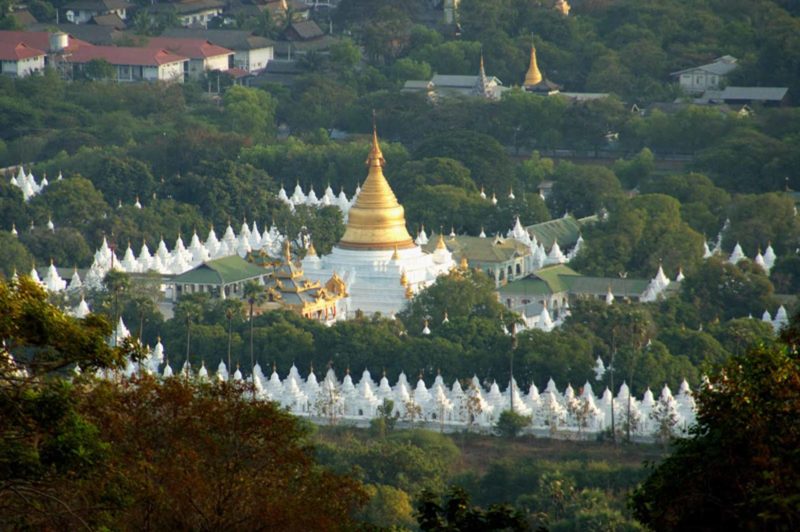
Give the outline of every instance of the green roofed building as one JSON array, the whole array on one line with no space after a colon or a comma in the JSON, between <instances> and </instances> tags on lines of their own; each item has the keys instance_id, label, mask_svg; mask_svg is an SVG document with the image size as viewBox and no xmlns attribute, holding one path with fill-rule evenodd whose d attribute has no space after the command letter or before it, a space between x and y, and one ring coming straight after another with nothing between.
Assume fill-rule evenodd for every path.
<instances>
[{"instance_id":1,"label":"green roofed building","mask_svg":"<svg viewBox=\"0 0 800 532\"><path fill-rule=\"evenodd\" d=\"M598 220L598 216L593 216L577 219L569 214L567 216L532 225L526 227L527 232L535 237L538 242L545 246L546 249L550 249L557 240L561 249L567 249L573 247L577 242L583 226L594 223Z\"/></svg>"},{"instance_id":2,"label":"green roofed building","mask_svg":"<svg viewBox=\"0 0 800 532\"><path fill-rule=\"evenodd\" d=\"M454 261L458 263L466 259L470 267L482 271L495 280L496 286L501 286L511 281L522 279L529 275L533 270L533 259L530 247L513 238L494 237L490 238L460 235L444 237L444 242L448 250L452 254ZM438 235L433 234L426 245L421 246L426 253L433 253L438 242Z\"/></svg>"},{"instance_id":3,"label":"green roofed building","mask_svg":"<svg viewBox=\"0 0 800 532\"><path fill-rule=\"evenodd\" d=\"M171 279L170 283L174 285L172 293L172 300L176 301L181 295L193 293L208 293L217 298L240 297L244 285L250 281L260 281L267 272L264 268L248 262L237 255L234 255L204 262L196 267Z\"/></svg>"},{"instance_id":4,"label":"green roofed building","mask_svg":"<svg viewBox=\"0 0 800 532\"><path fill-rule=\"evenodd\" d=\"M570 300L590 298L605 300L609 292L613 295L615 301L640 301L647 290L650 280L607 277L593 277L581 275L565 265L552 265L540 269L527 278L508 283L498 289L500 300L510 309L519 310L533 304L545 306L556 315L563 309L567 307Z\"/></svg>"}]
</instances>

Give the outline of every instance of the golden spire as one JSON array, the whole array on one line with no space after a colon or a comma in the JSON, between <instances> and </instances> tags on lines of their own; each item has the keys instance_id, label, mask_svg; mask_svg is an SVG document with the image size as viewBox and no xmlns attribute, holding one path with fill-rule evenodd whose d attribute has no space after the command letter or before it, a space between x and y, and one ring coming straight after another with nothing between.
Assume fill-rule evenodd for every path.
<instances>
[{"instance_id":1,"label":"golden spire","mask_svg":"<svg viewBox=\"0 0 800 532\"><path fill-rule=\"evenodd\" d=\"M542 82L543 78L541 73L538 67L535 47L534 47L532 43L531 47L529 68L526 74L523 86L528 87L532 87L537 85Z\"/></svg>"},{"instance_id":2,"label":"golden spire","mask_svg":"<svg viewBox=\"0 0 800 532\"><path fill-rule=\"evenodd\" d=\"M443 236L444 235L440 232L438 240L436 246L436 250L447 250L446 245Z\"/></svg>"},{"instance_id":3,"label":"golden spire","mask_svg":"<svg viewBox=\"0 0 800 532\"><path fill-rule=\"evenodd\" d=\"M309 241L309 246L307 250L307 255L311 257L316 257L317 255L315 248L313 244L313 241Z\"/></svg>"},{"instance_id":4,"label":"golden spire","mask_svg":"<svg viewBox=\"0 0 800 532\"><path fill-rule=\"evenodd\" d=\"M345 249L389 250L394 248L405 249L414 247L414 243L407 230L403 207L399 204L381 169L386 163L380 148L373 114L373 131L371 148L366 161L368 168L368 175L358 196L355 203L348 213L348 221L345 233L338 245Z\"/></svg>"},{"instance_id":5,"label":"golden spire","mask_svg":"<svg viewBox=\"0 0 800 532\"><path fill-rule=\"evenodd\" d=\"M468 263L468 259L464 256L462 256L460 262L460 269L461 269L466 271L467 270L469 266Z\"/></svg>"},{"instance_id":6,"label":"golden spire","mask_svg":"<svg viewBox=\"0 0 800 532\"><path fill-rule=\"evenodd\" d=\"M413 291L410 285L408 285L407 287L406 285L405 295L406 299L412 299L414 294L413 295Z\"/></svg>"},{"instance_id":7,"label":"golden spire","mask_svg":"<svg viewBox=\"0 0 800 532\"><path fill-rule=\"evenodd\" d=\"M285 240L284 249L284 257L286 261L287 264L291 263L291 252L290 243L288 239Z\"/></svg>"},{"instance_id":8,"label":"golden spire","mask_svg":"<svg viewBox=\"0 0 800 532\"><path fill-rule=\"evenodd\" d=\"M395 245L393 254L391 258L391 260L395 261L399 260L399 256L398 247Z\"/></svg>"},{"instance_id":9,"label":"golden spire","mask_svg":"<svg viewBox=\"0 0 800 532\"><path fill-rule=\"evenodd\" d=\"M400 284L403 286L407 286L408 284L408 279L405 270L403 270L400 279Z\"/></svg>"}]
</instances>

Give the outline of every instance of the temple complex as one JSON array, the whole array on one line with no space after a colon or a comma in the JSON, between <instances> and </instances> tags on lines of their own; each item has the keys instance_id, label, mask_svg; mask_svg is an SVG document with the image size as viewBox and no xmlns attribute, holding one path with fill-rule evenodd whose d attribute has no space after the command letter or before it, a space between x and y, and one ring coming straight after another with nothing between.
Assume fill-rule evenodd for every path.
<instances>
[{"instance_id":1,"label":"temple complex","mask_svg":"<svg viewBox=\"0 0 800 532\"><path fill-rule=\"evenodd\" d=\"M335 273L345 284L347 296L342 299L339 311L351 315L360 310L368 315L379 313L391 316L403 309L405 301L456 265L443 242L433 253L427 253L413 240L406 227L405 214L383 173L385 161L379 145L377 131L373 128L372 145L367 159L368 175L355 202L349 211L345 234L329 255L321 257L309 252L301 264L308 278L326 283Z\"/></svg>"},{"instance_id":2,"label":"temple complex","mask_svg":"<svg viewBox=\"0 0 800 532\"><path fill-rule=\"evenodd\" d=\"M557 84L550 81L543 76L538 66L538 62L535 48L532 43L530 51L530 57L529 66L524 78L523 87L525 91L538 93L548 95L557 94L561 87Z\"/></svg>"}]
</instances>

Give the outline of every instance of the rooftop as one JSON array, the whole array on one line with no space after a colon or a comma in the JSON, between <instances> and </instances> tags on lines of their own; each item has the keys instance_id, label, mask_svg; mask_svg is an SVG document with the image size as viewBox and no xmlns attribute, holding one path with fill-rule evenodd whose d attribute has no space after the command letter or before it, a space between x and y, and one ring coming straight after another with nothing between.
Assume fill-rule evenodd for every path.
<instances>
[{"instance_id":1,"label":"rooftop","mask_svg":"<svg viewBox=\"0 0 800 532\"><path fill-rule=\"evenodd\" d=\"M69 57L69 61L75 63L86 63L95 59L103 59L114 65L153 66L186 61L186 57L172 53L163 49L130 47L96 46L89 45L79 48Z\"/></svg>"},{"instance_id":2,"label":"rooftop","mask_svg":"<svg viewBox=\"0 0 800 532\"><path fill-rule=\"evenodd\" d=\"M130 8L133 5L123 0L75 0L62 6L62 9L69 10L98 11L110 11Z\"/></svg>"},{"instance_id":3,"label":"rooftop","mask_svg":"<svg viewBox=\"0 0 800 532\"><path fill-rule=\"evenodd\" d=\"M458 259L465 258L470 262L482 262L487 263L506 262L514 258L530 254L530 248L522 243L512 238L506 238L498 240L490 237L484 238L473 236L458 235L454 237L445 237L444 242L449 251L455 255ZM435 250L439 237L434 232L429 239L428 243L422 247L424 251L431 253Z\"/></svg>"},{"instance_id":4,"label":"rooftop","mask_svg":"<svg viewBox=\"0 0 800 532\"><path fill-rule=\"evenodd\" d=\"M183 28L168 28L162 33L162 37L168 37L190 39L201 39L223 47L234 50L248 50L266 48L274 45L273 41L264 37L254 35L250 32L245 30L214 29L210 30L205 29Z\"/></svg>"},{"instance_id":5,"label":"rooftop","mask_svg":"<svg viewBox=\"0 0 800 532\"><path fill-rule=\"evenodd\" d=\"M678 76L681 74L697 70L702 70L709 73L721 76L724 76L737 68L737 58L729 55L725 55L718 58L711 63L703 65L688 68L671 73L672 76Z\"/></svg>"},{"instance_id":6,"label":"rooftop","mask_svg":"<svg viewBox=\"0 0 800 532\"><path fill-rule=\"evenodd\" d=\"M16 61L33 57L43 56L47 54L44 51L31 47L21 42L16 44L9 42L0 42L0 60L7 61Z\"/></svg>"},{"instance_id":7,"label":"rooftop","mask_svg":"<svg viewBox=\"0 0 800 532\"><path fill-rule=\"evenodd\" d=\"M211 43L207 40L169 37L152 37L148 39L146 46L149 48L163 49L192 59L201 59L233 54L233 51Z\"/></svg>"},{"instance_id":8,"label":"rooftop","mask_svg":"<svg viewBox=\"0 0 800 532\"><path fill-rule=\"evenodd\" d=\"M224 285L257 278L265 275L266 269L248 262L237 255L207 261L188 271L174 278L173 282L179 284L191 284Z\"/></svg>"},{"instance_id":9,"label":"rooftop","mask_svg":"<svg viewBox=\"0 0 800 532\"><path fill-rule=\"evenodd\" d=\"M556 240L561 248L566 248L570 247L576 243L580 234L582 226L595 222L597 218L596 216L577 219L570 215L567 216L528 226L525 228L529 233L536 237L537 241L549 249Z\"/></svg>"}]
</instances>

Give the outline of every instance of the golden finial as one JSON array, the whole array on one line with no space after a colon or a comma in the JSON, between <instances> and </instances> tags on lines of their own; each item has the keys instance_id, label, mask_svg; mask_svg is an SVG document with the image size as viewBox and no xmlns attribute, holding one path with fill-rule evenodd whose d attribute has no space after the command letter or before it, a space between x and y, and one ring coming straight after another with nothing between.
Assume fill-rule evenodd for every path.
<instances>
[{"instance_id":1,"label":"golden finial","mask_svg":"<svg viewBox=\"0 0 800 532\"><path fill-rule=\"evenodd\" d=\"M307 251L307 255L311 257L316 257L317 255L313 242L309 242L309 246Z\"/></svg>"},{"instance_id":2,"label":"golden finial","mask_svg":"<svg viewBox=\"0 0 800 532\"><path fill-rule=\"evenodd\" d=\"M284 246L284 256L287 263L287 264L291 262L291 252L290 243L288 239L286 239Z\"/></svg>"},{"instance_id":3,"label":"golden finial","mask_svg":"<svg viewBox=\"0 0 800 532\"><path fill-rule=\"evenodd\" d=\"M405 270L403 270L401 274L400 280L400 284L403 286L407 286L408 284L408 279Z\"/></svg>"},{"instance_id":4,"label":"golden finial","mask_svg":"<svg viewBox=\"0 0 800 532\"><path fill-rule=\"evenodd\" d=\"M406 285L405 295L406 299L410 300L411 299L413 298L413 291L410 285L408 285L407 287Z\"/></svg>"},{"instance_id":5,"label":"golden finial","mask_svg":"<svg viewBox=\"0 0 800 532\"><path fill-rule=\"evenodd\" d=\"M378 166L383 167L385 160L382 154L379 143L377 134L376 117L375 111L373 109L373 129L372 144L366 163L367 166Z\"/></svg>"},{"instance_id":6,"label":"golden finial","mask_svg":"<svg viewBox=\"0 0 800 532\"><path fill-rule=\"evenodd\" d=\"M564 16L568 15L571 9L571 7L567 0L557 0L554 5L553 8Z\"/></svg>"},{"instance_id":7,"label":"golden finial","mask_svg":"<svg viewBox=\"0 0 800 532\"><path fill-rule=\"evenodd\" d=\"M532 87L537 85L542 82L543 78L538 66L537 61L536 50L533 44L531 44L530 61L528 70L525 76L524 85L526 87Z\"/></svg>"},{"instance_id":8,"label":"golden finial","mask_svg":"<svg viewBox=\"0 0 800 532\"><path fill-rule=\"evenodd\" d=\"M462 256L460 262L460 269L465 270L465 272L468 268L469 267L467 258L464 256Z\"/></svg>"},{"instance_id":9,"label":"golden finial","mask_svg":"<svg viewBox=\"0 0 800 532\"><path fill-rule=\"evenodd\" d=\"M443 236L444 235L440 232L437 243L436 248L436 250L447 250L446 245Z\"/></svg>"},{"instance_id":10,"label":"golden finial","mask_svg":"<svg viewBox=\"0 0 800 532\"><path fill-rule=\"evenodd\" d=\"M395 261L399 260L399 254L397 245L395 245L393 254L391 258L391 260Z\"/></svg>"}]
</instances>

